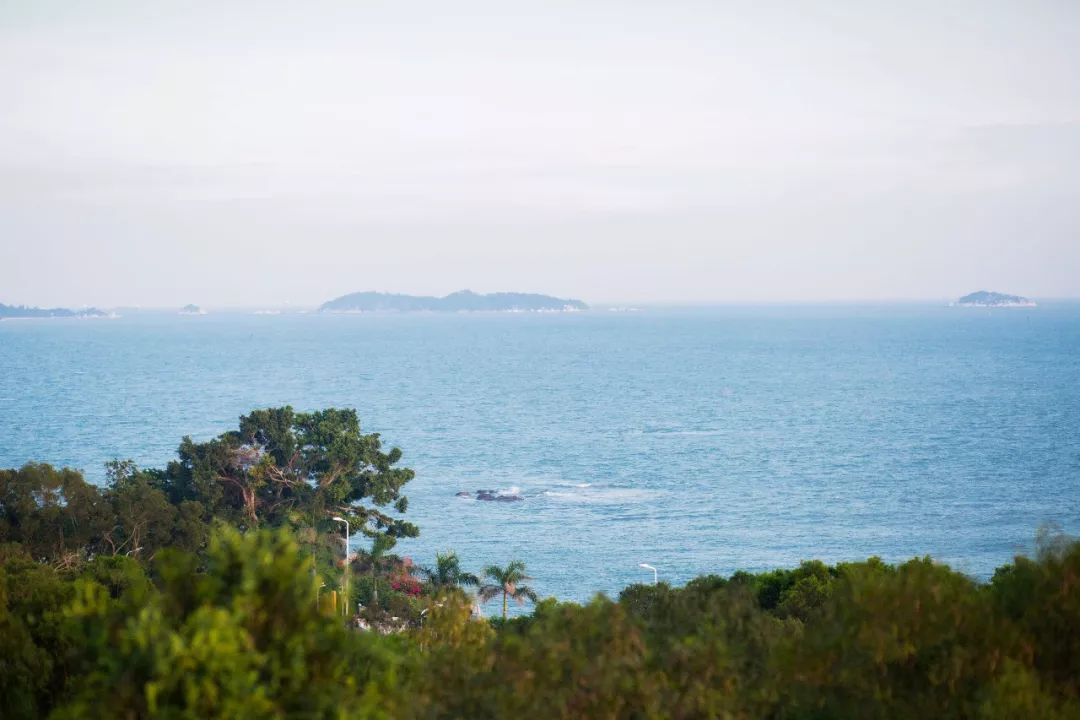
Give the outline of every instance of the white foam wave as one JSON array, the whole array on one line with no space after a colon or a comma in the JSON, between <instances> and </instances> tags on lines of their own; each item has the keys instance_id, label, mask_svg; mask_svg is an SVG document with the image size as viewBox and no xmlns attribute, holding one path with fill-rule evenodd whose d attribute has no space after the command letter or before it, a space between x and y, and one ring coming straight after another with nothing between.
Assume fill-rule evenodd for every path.
<instances>
[{"instance_id":1,"label":"white foam wave","mask_svg":"<svg viewBox=\"0 0 1080 720\"><path fill-rule=\"evenodd\" d=\"M644 502L651 499L657 495L657 491L635 488L601 487L594 487L590 484L575 486L576 490L544 490L543 495L554 500L559 501L595 504L611 504Z\"/></svg>"}]
</instances>

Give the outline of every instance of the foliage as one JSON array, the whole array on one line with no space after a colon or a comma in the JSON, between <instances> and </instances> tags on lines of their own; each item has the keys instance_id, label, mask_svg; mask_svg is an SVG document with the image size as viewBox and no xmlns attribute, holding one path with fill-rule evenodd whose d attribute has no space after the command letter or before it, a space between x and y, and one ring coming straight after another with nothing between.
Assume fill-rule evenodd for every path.
<instances>
[{"instance_id":1,"label":"foliage","mask_svg":"<svg viewBox=\"0 0 1080 720\"><path fill-rule=\"evenodd\" d=\"M508 608L508 600L512 599L519 604L524 604L526 600L536 602L537 594L528 585L521 585L522 581L532 579L525 574L526 565L521 561L517 560L511 562L504 568L494 565L484 568L484 577L492 581L481 585L478 591L478 596L481 601L485 602L500 595L502 596L502 618L506 621Z\"/></svg>"},{"instance_id":2,"label":"foliage","mask_svg":"<svg viewBox=\"0 0 1080 720\"><path fill-rule=\"evenodd\" d=\"M204 443L196 443L189 437L182 439L178 457L161 476L162 486L175 505L187 500L201 502L213 517L221 518L244 530L266 525L291 527L314 526L327 533L333 532L332 514L346 518L352 529L371 536L410 537L417 535L415 526L382 510L389 505L400 513L407 509L407 499L400 490L414 475L410 469L394 467L402 455L397 447L383 453L379 434L363 434L354 410L331 409L310 413L296 413L288 406L256 411L240 418L239 429Z\"/></svg>"},{"instance_id":3,"label":"foliage","mask_svg":"<svg viewBox=\"0 0 1080 720\"><path fill-rule=\"evenodd\" d=\"M315 588L296 543L286 531L263 531L243 536L233 529L223 529L214 535L207 553L205 573L191 574L196 558L176 550L159 556L160 591L149 595L128 590L113 600L101 585L91 580L79 581L65 615L80 630L87 669L75 682L69 699L55 712L55 717L126 717L227 718L262 717L395 717L398 711L393 679L404 657L389 651L379 639L350 633L342 624L321 614L315 607Z\"/></svg>"},{"instance_id":4,"label":"foliage","mask_svg":"<svg viewBox=\"0 0 1080 720\"><path fill-rule=\"evenodd\" d=\"M401 452L382 450L377 435L361 435L354 412L333 410L304 414L280 407L243 416L238 430L201 444L185 438L176 461L163 470L144 470L127 461L110 463L105 487L91 486L78 472L37 464L0 472L0 716L7 718L504 718L770 718L775 720L840 718L1080 719L1080 543L1057 532L1043 533L1035 558L1018 557L984 584L924 557L893 566L876 559L830 566L812 560L792 569L698 578L681 587L633 584L614 601L599 596L585 605L537 599L522 561L486 568L476 599L502 598L502 617L489 622L473 615L475 599L464 590L479 584L453 552L438 553L432 567L418 568L391 553L398 539L417 532L401 519L410 471L395 467ZM346 566L334 514L343 516L372 543L350 560L350 609L364 602L361 618L338 617L315 605L321 584L324 598ZM510 600L536 602L532 614L506 618Z\"/></svg>"},{"instance_id":5,"label":"foliage","mask_svg":"<svg viewBox=\"0 0 1080 720\"><path fill-rule=\"evenodd\" d=\"M317 583L295 534L286 529L249 531L220 526L201 555L166 548L147 566L128 556L98 556L74 573L38 562L17 545L0 546L0 694L5 717L301 717L495 718L519 715L558 718L999 718L1032 717L1059 719L1080 717L1074 656L1078 631L1075 594L1080 543L1063 543L1033 559L1019 558L984 585L924 558L892 567L878 560L821 568L805 565L786 574L705 576L676 589L665 584L630 586L614 602L600 597L585 605L544 600L528 615L493 624L473 618L471 597L454 585L417 598L388 590L385 601L399 619L413 618L403 633L358 632L314 607ZM828 576L830 592L815 593L811 611L789 611L801 580ZM520 590L525 569L516 564L499 572Z\"/></svg>"},{"instance_id":6,"label":"foliage","mask_svg":"<svg viewBox=\"0 0 1080 720\"><path fill-rule=\"evenodd\" d=\"M480 580L476 575L466 572L462 569L458 555L453 551L447 551L436 554L436 563L434 567L423 567L420 571L426 586L432 591L437 592L449 588L465 586L476 586L480 584Z\"/></svg>"},{"instance_id":7,"label":"foliage","mask_svg":"<svg viewBox=\"0 0 1080 720\"><path fill-rule=\"evenodd\" d=\"M72 587L62 579L52 567L37 562L23 549L16 544L0 545L0 712L6 718L35 718L43 716L55 696L62 691L67 662L76 643L70 636L62 621L62 612L72 593Z\"/></svg>"},{"instance_id":8,"label":"foliage","mask_svg":"<svg viewBox=\"0 0 1080 720\"><path fill-rule=\"evenodd\" d=\"M402 452L396 448L384 452L378 434L362 434L355 411L331 409L310 413L296 413L289 407L258 410L240 418L239 428L202 444L184 437L175 460L164 469L140 469L131 461L108 462L106 486L89 485L78 471L31 463L19 469L0 470L0 542L17 542L33 558L71 572L99 556L129 556L149 563L163 547L204 553L212 528L219 523L245 530L285 527L294 531L325 576L336 577L342 570L333 515L348 519L352 531L372 538L373 575L398 538L416 536L417 528L400 517L408 507L402 488L413 476L412 470L396 467Z\"/></svg>"}]
</instances>

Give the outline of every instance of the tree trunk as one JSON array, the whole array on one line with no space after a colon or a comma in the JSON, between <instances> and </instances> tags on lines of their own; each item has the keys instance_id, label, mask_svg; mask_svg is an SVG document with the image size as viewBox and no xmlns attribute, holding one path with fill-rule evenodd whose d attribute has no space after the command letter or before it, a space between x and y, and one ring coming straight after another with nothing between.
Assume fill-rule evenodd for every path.
<instances>
[{"instance_id":1,"label":"tree trunk","mask_svg":"<svg viewBox=\"0 0 1080 720\"><path fill-rule=\"evenodd\" d=\"M507 608L508 610L507 601L508 600L506 591L504 588L503 595L502 611L502 615L504 622L507 618Z\"/></svg>"}]
</instances>

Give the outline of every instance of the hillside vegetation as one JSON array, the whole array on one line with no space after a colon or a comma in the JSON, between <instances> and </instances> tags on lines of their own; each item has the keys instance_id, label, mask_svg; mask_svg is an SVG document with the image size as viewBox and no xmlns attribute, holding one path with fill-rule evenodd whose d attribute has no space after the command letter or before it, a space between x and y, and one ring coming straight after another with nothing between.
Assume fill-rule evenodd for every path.
<instances>
[{"instance_id":1,"label":"hillside vegetation","mask_svg":"<svg viewBox=\"0 0 1080 720\"><path fill-rule=\"evenodd\" d=\"M470 590L477 585L486 596L530 601L523 562L471 575L450 551L422 569L391 553L397 540L419 531L403 519L410 470L400 467L401 451L383 448L377 434L364 434L351 409L304 413L278 408L249 413L234 430L206 443L182 440L177 457L163 469L141 470L129 462L113 462L104 488L88 484L79 472L38 464L0 471L0 714L5 718L919 718L1080 718L1080 544L1057 533L1042 532L1036 558L1016 558L983 584L926 558L891 566L876 559L830 566L815 561L766 573L699 577L683 587L632 585L614 599L599 596L585 605L540 599L531 614L508 620L474 618ZM342 562L342 525L345 518L366 547L347 565ZM348 582L348 613L327 600Z\"/></svg>"}]
</instances>

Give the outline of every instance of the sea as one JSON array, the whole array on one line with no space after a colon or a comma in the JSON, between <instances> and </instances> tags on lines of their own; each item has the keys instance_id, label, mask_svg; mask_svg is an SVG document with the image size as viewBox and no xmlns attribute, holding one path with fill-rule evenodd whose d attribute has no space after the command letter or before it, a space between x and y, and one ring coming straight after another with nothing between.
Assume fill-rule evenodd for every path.
<instances>
[{"instance_id":1,"label":"sea","mask_svg":"<svg viewBox=\"0 0 1080 720\"><path fill-rule=\"evenodd\" d=\"M803 560L850 561L876 556L891 562L927 555L983 581L1018 554L1032 554L1040 527L1080 534L1080 304L1061 302L1030 309L980 309L926 305L744 306L541 314L327 314L216 312L201 316L133 310L116 319L50 319L0 322L0 468L38 461L82 469L93 482L103 482L105 461L129 457L145 468L165 465L185 434L202 441L236 427L238 417L254 408L288 405L301 410L356 407L364 428L404 451L403 464L415 470L407 516L421 528L420 537L401 542L395 551L429 565L437 551L456 550L468 571L522 559L539 595L579 601L654 578L680 585L696 576L794 567ZM486 502L455 495L482 488L520 496L521 502Z\"/></svg>"}]
</instances>

